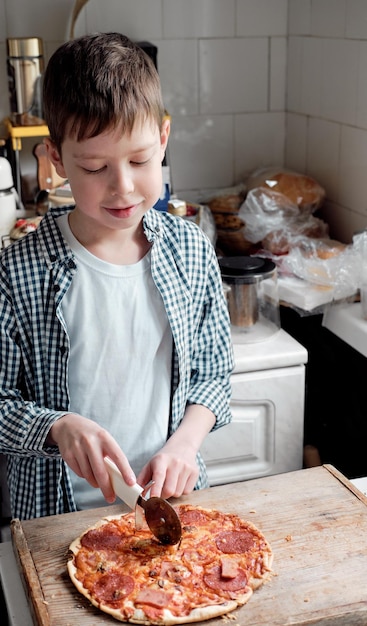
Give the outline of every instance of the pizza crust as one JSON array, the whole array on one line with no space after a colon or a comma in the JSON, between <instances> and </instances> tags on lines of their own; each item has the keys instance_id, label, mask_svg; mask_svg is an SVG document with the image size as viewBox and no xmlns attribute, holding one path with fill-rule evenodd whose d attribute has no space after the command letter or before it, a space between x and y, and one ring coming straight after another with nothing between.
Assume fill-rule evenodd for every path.
<instances>
[{"instance_id":1,"label":"pizza crust","mask_svg":"<svg viewBox=\"0 0 367 626\"><path fill-rule=\"evenodd\" d=\"M146 615L143 609L136 605L130 600L125 601L122 610L114 607L103 601L98 601L80 579L77 564L77 556L83 548L81 540L88 532L96 530L111 522L118 522L123 518L133 517L134 513L121 516L108 516L100 520L72 542L69 547L71 557L67 563L67 567L70 578L78 591L84 596L96 607L119 621L128 622L149 626L153 624L164 626L204 621L221 616L231 612L247 603L250 599L254 590L258 589L271 575L271 569L273 558L272 550L259 530L251 522L246 522L246 527L263 540L264 549L261 553L262 561L262 573L248 578L245 588L233 594L235 597L222 600L212 604L208 603L191 609L188 614L178 615L171 612L168 608L164 608L152 618ZM209 510L189 505L180 505L199 512L205 512ZM130 611L127 617L126 610ZM162 560L166 559L162 555Z\"/></svg>"}]
</instances>

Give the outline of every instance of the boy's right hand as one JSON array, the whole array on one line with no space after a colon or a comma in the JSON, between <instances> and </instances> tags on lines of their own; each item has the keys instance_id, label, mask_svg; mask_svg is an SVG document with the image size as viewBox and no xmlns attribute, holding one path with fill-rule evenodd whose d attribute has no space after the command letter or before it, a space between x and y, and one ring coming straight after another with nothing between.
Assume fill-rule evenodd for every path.
<instances>
[{"instance_id":1,"label":"boy's right hand","mask_svg":"<svg viewBox=\"0 0 367 626\"><path fill-rule=\"evenodd\" d=\"M103 428L93 421L77 414L69 413L58 419L51 428L47 440L47 445L56 445L59 449L61 456L71 469L80 477L84 478L92 486L101 490L108 503L113 503L116 497L103 458L108 455L116 464L128 485L135 485L136 478L125 455L113 437Z\"/></svg>"}]
</instances>

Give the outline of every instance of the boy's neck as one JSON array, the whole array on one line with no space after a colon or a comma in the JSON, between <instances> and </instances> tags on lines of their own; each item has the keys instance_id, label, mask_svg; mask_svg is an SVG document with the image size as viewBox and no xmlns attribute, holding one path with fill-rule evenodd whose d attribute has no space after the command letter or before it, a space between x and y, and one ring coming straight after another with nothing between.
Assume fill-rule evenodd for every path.
<instances>
[{"instance_id":1,"label":"boy's neck","mask_svg":"<svg viewBox=\"0 0 367 626\"><path fill-rule=\"evenodd\" d=\"M144 233L142 221L135 229L120 230L114 231L110 229L96 231L87 227L85 223L81 224L73 211L69 216L69 225L74 236L90 253L104 261L117 265L130 265L138 262L146 255L151 246Z\"/></svg>"}]
</instances>

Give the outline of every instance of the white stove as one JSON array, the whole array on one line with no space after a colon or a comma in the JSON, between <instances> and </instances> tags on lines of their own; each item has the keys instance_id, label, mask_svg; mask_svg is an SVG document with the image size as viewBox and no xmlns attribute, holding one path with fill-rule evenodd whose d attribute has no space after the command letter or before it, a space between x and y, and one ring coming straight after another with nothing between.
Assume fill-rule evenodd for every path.
<instances>
[{"instance_id":1,"label":"white stove","mask_svg":"<svg viewBox=\"0 0 367 626\"><path fill-rule=\"evenodd\" d=\"M287 333L281 329L270 338L254 343L236 343L236 334L232 335L234 345L235 367L232 377L232 397L231 404L233 419L231 423L209 434L201 449L204 458L206 462L210 485L217 485L301 469L303 462L303 440L305 385L305 366L308 357L307 350Z\"/></svg>"}]
</instances>

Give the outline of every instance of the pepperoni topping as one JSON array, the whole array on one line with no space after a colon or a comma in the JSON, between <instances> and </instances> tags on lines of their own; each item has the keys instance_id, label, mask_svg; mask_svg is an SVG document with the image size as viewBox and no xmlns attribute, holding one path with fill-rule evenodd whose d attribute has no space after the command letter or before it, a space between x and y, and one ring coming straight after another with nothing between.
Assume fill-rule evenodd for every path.
<instances>
[{"instance_id":1,"label":"pepperoni topping","mask_svg":"<svg viewBox=\"0 0 367 626\"><path fill-rule=\"evenodd\" d=\"M240 554L246 552L253 547L254 543L254 539L252 534L245 530L241 531L224 531L218 534L215 539L216 544L218 548L221 552L229 554L234 553Z\"/></svg>"},{"instance_id":2,"label":"pepperoni topping","mask_svg":"<svg viewBox=\"0 0 367 626\"><path fill-rule=\"evenodd\" d=\"M116 529L107 525L102 531L98 529L93 529L84 534L81 539L81 543L83 547L94 550L105 549L116 549L119 544L121 543L122 539L121 533Z\"/></svg>"},{"instance_id":3,"label":"pepperoni topping","mask_svg":"<svg viewBox=\"0 0 367 626\"><path fill-rule=\"evenodd\" d=\"M245 589L247 582L247 577L244 569L238 568L237 574L235 578L223 578L220 565L216 565L204 574L203 580L206 585L211 589L215 590L228 591L236 591L241 589Z\"/></svg>"},{"instance_id":4,"label":"pepperoni topping","mask_svg":"<svg viewBox=\"0 0 367 626\"><path fill-rule=\"evenodd\" d=\"M197 526L204 525L208 523L208 518L205 513L199 510L186 510L179 513L180 520L183 526Z\"/></svg>"},{"instance_id":5,"label":"pepperoni topping","mask_svg":"<svg viewBox=\"0 0 367 626\"><path fill-rule=\"evenodd\" d=\"M117 603L132 592L134 588L134 581L132 577L115 571L110 571L98 577L93 589L94 595L97 601L107 603Z\"/></svg>"}]
</instances>

